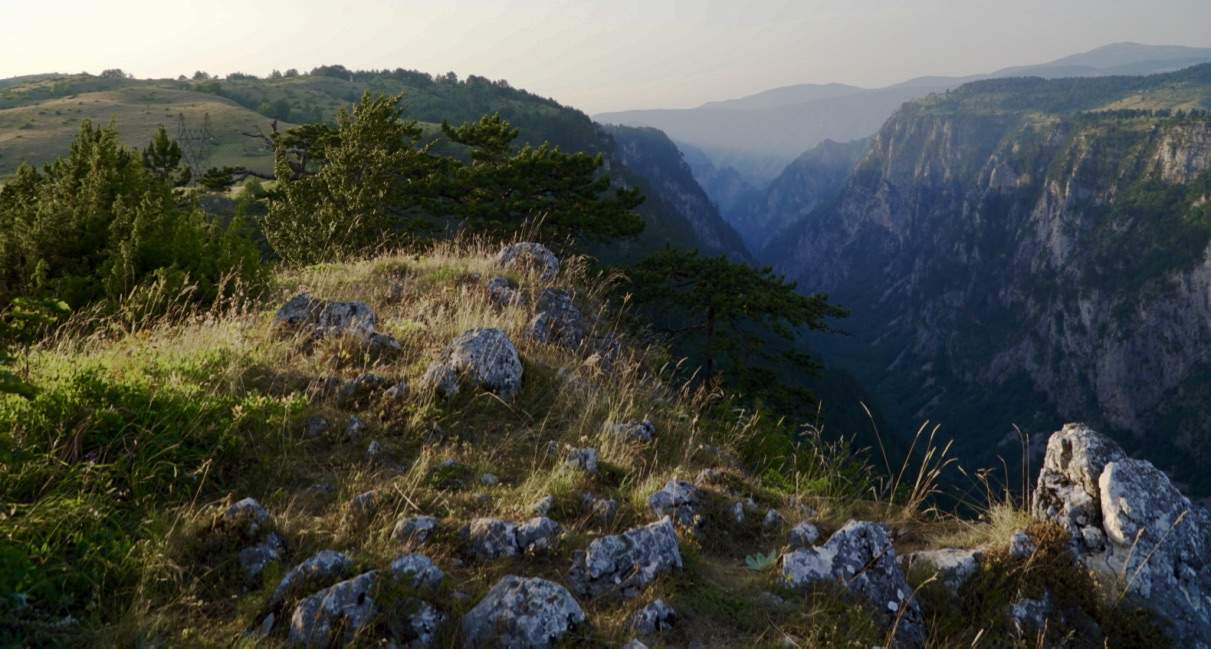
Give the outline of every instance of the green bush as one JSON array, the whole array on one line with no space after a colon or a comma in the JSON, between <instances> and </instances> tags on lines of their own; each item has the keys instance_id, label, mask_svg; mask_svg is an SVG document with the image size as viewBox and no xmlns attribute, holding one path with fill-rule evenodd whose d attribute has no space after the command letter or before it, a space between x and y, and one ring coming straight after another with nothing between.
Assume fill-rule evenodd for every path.
<instances>
[{"instance_id":1,"label":"green bush","mask_svg":"<svg viewBox=\"0 0 1211 649\"><path fill-rule=\"evenodd\" d=\"M144 155L122 146L113 127L97 128L86 120L68 155L40 171L25 165L0 191L0 307L21 296L54 297L76 308L104 299L115 305L145 283L167 280L183 286L194 286L192 298L207 302L219 296L225 278L236 277L252 280L259 278L261 260L246 225L239 219L222 225L176 195L172 186L186 177L179 169L179 151L162 133Z\"/></svg>"}]
</instances>

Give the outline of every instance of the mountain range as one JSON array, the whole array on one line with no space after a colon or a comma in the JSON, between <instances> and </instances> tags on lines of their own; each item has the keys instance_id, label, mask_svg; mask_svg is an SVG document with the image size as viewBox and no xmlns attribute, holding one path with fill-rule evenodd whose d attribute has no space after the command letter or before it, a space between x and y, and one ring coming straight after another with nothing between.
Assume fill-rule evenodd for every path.
<instances>
[{"instance_id":1,"label":"mountain range","mask_svg":"<svg viewBox=\"0 0 1211 649\"><path fill-rule=\"evenodd\" d=\"M916 78L886 87L869 89L845 84L804 84L777 88L741 98L706 103L698 108L641 110L603 113L593 116L598 122L659 128L679 143L686 143L705 153L716 167L731 167L747 182L757 188L773 180L790 161L826 139L845 142L872 136L903 103L981 79L1032 76L1047 78L1156 74L1211 61L1211 48L1142 45L1134 43L1118 43L1037 65L1012 67L985 74L960 77L937 76ZM703 183L713 198L712 183L708 179Z\"/></svg>"}]
</instances>

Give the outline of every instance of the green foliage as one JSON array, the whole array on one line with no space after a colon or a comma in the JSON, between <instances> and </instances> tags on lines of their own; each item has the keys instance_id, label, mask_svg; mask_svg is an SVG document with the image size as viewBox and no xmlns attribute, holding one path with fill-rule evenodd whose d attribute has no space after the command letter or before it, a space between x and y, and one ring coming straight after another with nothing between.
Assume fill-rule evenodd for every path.
<instances>
[{"instance_id":1,"label":"green foliage","mask_svg":"<svg viewBox=\"0 0 1211 649\"><path fill-rule=\"evenodd\" d=\"M776 549L771 551L767 554L763 554L759 552L753 555L749 555L745 557L745 563L749 570L756 572L762 572L770 569L777 564L780 554Z\"/></svg>"},{"instance_id":2,"label":"green foliage","mask_svg":"<svg viewBox=\"0 0 1211 649\"><path fill-rule=\"evenodd\" d=\"M170 139L165 128L161 126L150 144L143 152L143 163L145 168L152 173L162 182L177 187L187 185L191 179L190 168L181 166L182 153L178 143Z\"/></svg>"},{"instance_id":3,"label":"green foliage","mask_svg":"<svg viewBox=\"0 0 1211 649\"><path fill-rule=\"evenodd\" d=\"M121 146L113 128L97 128L85 121L69 155L39 171L27 166L0 190L0 306L20 296L55 297L77 307L104 299L116 305L138 288L153 283L195 287L194 298L205 302L218 296L222 281L229 276L257 277L260 258L242 221L224 225L211 219L192 206L179 203L171 187L185 176L177 165L180 149L158 137L142 156Z\"/></svg>"},{"instance_id":4,"label":"green foliage","mask_svg":"<svg viewBox=\"0 0 1211 649\"><path fill-rule=\"evenodd\" d=\"M257 449L270 442L301 405L292 400L268 397L252 392L239 396L207 388L207 382L235 359L220 351L160 359L142 371L117 375L98 362L63 368L52 378L39 381L40 391L31 399L0 397L0 459L0 498L6 505L0 524L0 592L21 594L35 611L58 616L68 613L113 619L130 602L144 569L141 560L147 539L164 533L152 513L166 506L188 502L208 480L231 481L257 472ZM0 628L6 616L16 612L0 610Z\"/></svg>"},{"instance_id":5,"label":"green foliage","mask_svg":"<svg viewBox=\"0 0 1211 649\"><path fill-rule=\"evenodd\" d=\"M352 110L339 113L337 127L331 138L316 141L323 164L317 173L310 174L291 166L286 144L279 142L274 170L280 186L272 199L263 226L270 245L287 262L299 264L316 263L369 252L380 246L390 246L398 242L400 232L396 218L405 207L415 202L416 187L425 181L429 164L423 150L414 146L421 133L417 126L400 118L398 97L373 97L366 95Z\"/></svg>"},{"instance_id":6,"label":"green foliage","mask_svg":"<svg viewBox=\"0 0 1211 649\"><path fill-rule=\"evenodd\" d=\"M13 352L15 347L30 344L50 325L69 312L69 308L64 302L48 299L39 299L17 298L0 315L0 395L15 394L31 398L35 393L33 388L12 372L11 367L14 360Z\"/></svg>"},{"instance_id":7,"label":"green foliage","mask_svg":"<svg viewBox=\"0 0 1211 649\"><path fill-rule=\"evenodd\" d=\"M722 257L710 258L669 248L652 256L637 266L632 277L638 302L660 308L663 316L662 328L683 338L689 336L701 339L706 373L710 377L718 372L742 379L752 371L755 359L772 360L766 344L770 334L791 342L800 328L822 331L828 330L827 320L848 316L847 310L831 304L823 293L805 297L795 291L795 285L774 274L769 267L759 269L730 261ZM809 357L792 349L781 353L780 358L806 371L816 367Z\"/></svg>"},{"instance_id":8,"label":"green foliage","mask_svg":"<svg viewBox=\"0 0 1211 649\"><path fill-rule=\"evenodd\" d=\"M605 159L583 153L567 154L548 144L512 150L519 131L495 114L457 127L442 125L447 138L470 152L470 162L434 153L429 145L420 145L421 129L400 117L400 98L366 95L351 111L341 111L336 128L313 124L278 135L275 174L279 184L268 200L269 210L264 220L265 236L277 254L291 264L317 263L397 245L408 233L445 225L508 235L530 220L542 221L544 239L561 240L571 237L614 237L638 234L644 223L632 210L643 201L636 190L612 189L609 177L600 173ZM204 182L219 185L225 169L208 173Z\"/></svg>"}]
</instances>

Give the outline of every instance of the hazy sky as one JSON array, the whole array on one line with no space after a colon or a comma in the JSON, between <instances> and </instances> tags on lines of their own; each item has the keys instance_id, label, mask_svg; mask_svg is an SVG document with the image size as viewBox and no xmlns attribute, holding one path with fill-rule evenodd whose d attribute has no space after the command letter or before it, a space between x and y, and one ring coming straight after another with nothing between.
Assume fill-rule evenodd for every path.
<instances>
[{"instance_id":1,"label":"hazy sky","mask_svg":"<svg viewBox=\"0 0 1211 649\"><path fill-rule=\"evenodd\" d=\"M173 77L200 69L220 74L238 71L257 74L338 62L352 68L405 68L498 78L591 112L629 108L684 107L794 83L835 81L875 87L922 75L978 73L1012 65L1042 62L1116 41L1211 46L1211 0L425 0L175 0L0 0L0 78L40 72L95 72L115 66L141 77Z\"/></svg>"}]
</instances>

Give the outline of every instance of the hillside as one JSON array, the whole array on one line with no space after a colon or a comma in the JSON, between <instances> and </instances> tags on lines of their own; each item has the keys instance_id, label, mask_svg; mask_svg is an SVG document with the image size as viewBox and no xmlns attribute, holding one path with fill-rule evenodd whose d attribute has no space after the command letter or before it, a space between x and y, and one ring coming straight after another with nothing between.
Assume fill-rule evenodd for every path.
<instances>
[{"instance_id":1,"label":"hillside","mask_svg":"<svg viewBox=\"0 0 1211 649\"><path fill-rule=\"evenodd\" d=\"M6 455L0 490L10 507L0 522L1 575L0 639L21 644L101 646L454 646L583 647L652 646L969 647L982 636L1008 648L1034 646L1034 635L1082 638L1075 646L1159 647L1211 628L1205 611L1172 601L1180 593L1203 597L1197 586L1160 582L1185 553L1146 536L1148 590L1096 585L1082 567L1101 555L1071 553L1067 535L1094 533L1067 520L1070 470L1057 453L1040 483L1035 513L992 501L982 522L956 520L924 507L948 461L929 435L930 457L904 467L905 482L875 473L848 448L810 434L799 437L755 413L734 410L725 394L669 381L667 352L607 300L612 277L586 274L580 259L527 268L471 241L430 251L281 271L265 297L246 297L199 316L145 321L135 330L97 337L80 319L29 355L26 374L41 392L31 400L0 396L0 450ZM1135 480L1114 493L1125 512L1190 506L1144 462ZM1077 448L1095 475L1124 457L1096 434L1076 426L1057 434L1056 447ZM566 296L558 311L545 311L553 296Z\"/></svg>"},{"instance_id":2,"label":"hillside","mask_svg":"<svg viewBox=\"0 0 1211 649\"><path fill-rule=\"evenodd\" d=\"M613 160L620 180L640 187L650 199L639 209L649 224L639 241L608 254L632 259L666 245L700 249L710 254L745 255L743 246L711 207L686 204L681 195L698 191L697 186L672 187L663 182L649 183L643 174L628 169L608 134L581 112L499 82L473 76L464 80L403 70L363 72L330 65L307 74L291 74L265 79L236 74L226 79L150 80L84 75L42 75L11 80L0 88L0 178L12 174L21 163L43 164L66 153L83 120L116 125L125 144L142 148L161 125L180 143L196 178L210 167L243 166L265 173L271 171L273 153L262 139L247 134L269 134L275 123L280 132L302 122L331 121L338 111L367 92L405 96L405 114L423 125L427 140L446 147L438 125L444 120L457 124L497 112L520 130L519 145L537 145L547 141L566 150L605 155ZM674 167L662 172L676 176L680 171L658 146L645 156L668 161ZM678 182L694 184L693 178L678 178Z\"/></svg>"},{"instance_id":3,"label":"hillside","mask_svg":"<svg viewBox=\"0 0 1211 649\"><path fill-rule=\"evenodd\" d=\"M1205 206L1211 160L1211 64L1164 75L1055 80L1015 79L982 81L908 105L886 124L835 202L803 218L767 250L771 260L808 290L823 290L853 309L848 338L820 340L820 350L866 385L892 421L934 421L955 434L957 452L965 463L984 464L1020 454L1016 424L1037 440L1063 420L1083 419L1114 433L1124 445L1156 461L1202 494L1211 488L1200 468L1211 452L1206 403L1193 396L1205 390L1210 317L1205 299L1211 237Z\"/></svg>"}]
</instances>

